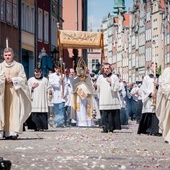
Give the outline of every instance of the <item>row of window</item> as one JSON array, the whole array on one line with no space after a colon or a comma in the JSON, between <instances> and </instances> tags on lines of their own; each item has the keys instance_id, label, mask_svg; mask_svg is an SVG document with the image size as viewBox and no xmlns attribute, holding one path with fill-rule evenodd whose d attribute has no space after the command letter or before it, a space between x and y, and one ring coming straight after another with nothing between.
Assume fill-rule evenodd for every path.
<instances>
[{"instance_id":1,"label":"row of window","mask_svg":"<svg viewBox=\"0 0 170 170\"><path fill-rule=\"evenodd\" d=\"M170 63L170 52L166 54L165 57L165 63Z\"/></svg>"},{"instance_id":2,"label":"row of window","mask_svg":"<svg viewBox=\"0 0 170 170\"><path fill-rule=\"evenodd\" d=\"M7 23L16 27L18 27L18 0L0 0L1 21ZM21 26L22 30L26 31L33 34L35 33L35 14L34 7L24 3L22 3L22 7ZM38 39L43 41L48 42L49 40L49 12L41 10L39 7L38 12ZM52 45L56 46L57 32L57 19L53 17L52 16L51 27L51 37Z\"/></svg>"},{"instance_id":3,"label":"row of window","mask_svg":"<svg viewBox=\"0 0 170 170\"><path fill-rule=\"evenodd\" d=\"M11 25L18 27L18 1L16 0L0 0L0 9L1 13L0 16L1 14L0 18L2 22L5 22Z\"/></svg>"}]
</instances>

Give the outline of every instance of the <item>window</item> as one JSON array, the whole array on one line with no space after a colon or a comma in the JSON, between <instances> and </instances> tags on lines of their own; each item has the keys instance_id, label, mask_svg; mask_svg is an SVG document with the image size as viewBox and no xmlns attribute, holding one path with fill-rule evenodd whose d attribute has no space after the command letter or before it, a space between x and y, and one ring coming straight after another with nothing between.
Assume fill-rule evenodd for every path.
<instances>
[{"instance_id":1,"label":"window","mask_svg":"<svg viewBox=\"0 0 170 170\"><path fill-rule=\"evenodd\" d=\"M113 63L116 63L116 55L114 55L112 59Z\"/></svg>"},{"instance_id":2,"label":"window","mask_svg":"<svg viewBox=\"0 0 170 170\"><path fill-rule=\"evenodd\" d=\"M11 0L7 0L6 9L6 21L11 24L12 24L12 1Z\"/></svg>"},{"instance_id":3,"label":"window","mask_svg":"<svg viewBox=\"0 0 170 170\"><path fill-rule=\"evenodd\" d=\"M150 21L151 17L151 12L148 12L147 15L146 21Z\"/></svg>"},{"instance_id":4,"label":"window","mask_svg":"<svg viewBox=\"0 0 170 170\"><path fill-rule=\"evenodd\" d=\"M133 53L132 56L132 67L136 66L135 65L135 53Z\"/></svg>"},{"instance_id":5,"label":"window","mask_svg":"<svg viewBox=\"0 0 170 170\"><path fill-rule=\"evenodd\" d=\"M25 27L26 31L29 31L30 23L29 25L30 21L29 10L29 5L26 5L25 10L25 15L26 13L25 18Z\"/></svg>"},{"instance_id":6,"label":"window","mask_svg":"<svg viewBox=\"0 0 170 170\"><path fill-rule=\"evenodd\" d=\"M156 30L158 26L158 21L159 20L155 19L153 21L153 29Z\"/></svg>"},{"instance_id":7,"label":"window","mask_svg":"<svg viewBox=\"0 0 170 170\"><path fill-rule=\"evenodd\" d=\"M43 38L43 31L42 33L43 29L43 18L42 9L38 9L38 39L42 40Z\"/></svg>"},{"instance_id":8,"label":"window","mask_svg":"<svg viewBox=\"0 0 170 170\"><path fill-rule=\"evenodd\" d=\"M98 66L97 66L99 62L99 60L97 59L92 59L92 71L96 71L98 68Z\"/></svg>"},{"instance_id":9,"label":"window","mask_svg":"<svg viewBox=\"0 0 170 170\"><path fill-rule=\"evenodd\" d=\"M131 53L132 49L131 43L129 43L129 53Z\"/></svg>"},{"instance_id":10,"label":"window","mask_svg":"<svg viewBox=\"0 0 170 170\"><path fill-rule=\"evenodd\" d=\"M166 40L167 44L170 44L170 33L168 33L166 37Z\"/></svg>"},{"instance_id":11,"label":"window","mask_svg":"<svg viewBox=\"0 0 170 170\"><path fill-rule=\"evenodd\" d=\"M57 42L57 27L56 22L57 24L57 19L53 17L52 18L52 24L51 28L52 32L51 30L51 35L52 45L55 46L56 46Z\"/></svg>"},{"instance_id":12,"label":"window","mask_svg":"<svg viewBox=\"0 0 170 170\"><path fill-rule=\"evenodd\" d=\"M34 27L35 23L34 14L34 7L30 7L30 32L33 33L34 33Z\"/></svg>"},{"instance_id":13,"label":"window","mask_svg":"<svg viewBox=\"0 0 170 170\"><path fill-rule=\"evenodd\" d=\"M24 3L22 3L22 10L23 12L21 18L21 26L23 30L25 30L25 26L24 28L25 24L25 22L24 15L25 17L24 7Z\"/></svg>"},{"instance_id":14,"label":"window","mask_svg":"<svg viewBox=\"0 0 170 170\"><path fill-rule=\"evenodd\" d=\"M130 62L132 62L130 58L129 63L129 69L133 68L132 67L132 63Z\"/></svg>"},{"instance_id":15,"label":"window","mask_svg":"<svg viewBox=\"0 0 170 170\"><path fill-rule=\"evenodd\" d=\"M132 46L136 45L135 44L135 36L133 34L132 39Z\"/></svg>"},{"instance_id":16,"label":"window","mask_svg":"<svg viewBox=\"0 0 170 170\"><path fill-rule=\"evenodd\" d=\"M44 41L48 42L49 36L49 13L48 12L44 12Z\"/></svg>"},{"instance_id":17,"label":"window","mask_svg":"<svg viewBox=\"0 0 170 170\"><path fill-rule=\"evenodd\" d=\"M1 21L5 21L5 0L1 0L0 2L1 16Z\"/></svg>"},{"instance_id":18,"label":"window","mask_svg":"<svg viewBox=\"0 0 170 170\"><path fill-rule=\"evenodd\" d=\"M13 0L13 25L17 27L18 27L18 1L17 0Z\"/></svg>"},{"instance_id":19,"label":"window","mask_svg":"<svg viewBox=\"0 0 170 170\"><path fill-rule=\"evenodd\" d=\"M134 41L136 41L135 46L136 44L136 49L140 48L139 47L138 40L138 36L136 36L136 40ZM140 40L141 42L141 39Z\"/></svg>"},{"instance_id":20,"label":"window","mask_svg":"<svg viewBox=\"0 0 170 170\"><path fill-rule=\"evenodd\" d=\"M18 8L17 4L13 4L13 25L18 27Z\"/></svg>"}]
</instances>

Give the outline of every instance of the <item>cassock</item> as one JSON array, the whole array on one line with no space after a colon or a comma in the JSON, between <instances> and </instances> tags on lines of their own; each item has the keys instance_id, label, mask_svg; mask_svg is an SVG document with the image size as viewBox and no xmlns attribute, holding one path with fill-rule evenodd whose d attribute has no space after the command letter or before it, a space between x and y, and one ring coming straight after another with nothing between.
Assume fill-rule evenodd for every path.
<instances>
[{"instance_id":1,"label":"cassock","mask_svg":"<svg viewBox=\"0 0 170 170\"><path fill-rule=\"evenodd\" d=\"M5 86L5 91L2 91L1 96L5 95L4 96L4 107L5 117L4 136L6 137L11 136L15 136L23 131L23 124L29 116L31 112L31 100L29 90L27 83L27 79L22 64L19 63L15 61L9 64L7 64L5 60L0 65L0 67L2 67L6 77L10 76L8 77L12 78L12 83L10 84L6 83Z\"/></svg>"},{"instance_id":2,"label":"cassock","mask_svg":"<svg viewBox=\"0 0 170 170\"><path fill-rule=\"evenodd\" d=\"M31 115L27 121L27 123L28 129L41 130L48 129L48 95L48 91L51 87L47 78L43 77L41 77L38 79L34 77L32 77L28 80L28 84L30 91L31 95L32 107L32 111ZM40 85L32 90L32 87L34 83L38 83Z\"/></svg>"},{"instance_id":3,"label":"cassock","mask_svg":"<svg viewBox=\"0 0 170 170\"><path fill-rule=\"evenodd\" d=\"M153 99L151 95L151 94L154 90L154 76L153 74L149 74L144 77L142 85L142 103L143 101L142 115L141 119L139 123L138 132L136 133L140 134L142 133L144 134L160 136L159 131L159 127L158 125L159 121L155 113L156 109L154 105L153 107ZM157 77L158 79L158 74Z\"/></svg>"},{"instance_id":4,"label":"cassock","mask_svg":"<svg viewBox=\"0 0 170 170\"><path fill-rule=\"evenodd\" d=\"M107 75L105 74L100 75L97 80L97 91L99 94L99 110L101 111L102 115L102 119L103 131L107 132L108 131L112 132L116 129L120 130L121 129L120 110L120 102L118 93L120 88L120 84L117 76L111 73ZM110 77L111 79L111 83L107 82L106 77Z\"/></svg>"},{"instance_id":5,"label":"cassock","mask_svg":"<svg viewBox=\"0 0 170 170\"><path fill-rule=\"evenodd\" d=\"M156 114L159 120L159 126L162 132L162 136L164 137L165 141L169 142L170 144L170 66L163 71L162 76L160 76L159 83L159 87L157 95L157 99L156 104L157 102L156 109Z\"/></svg>"}]
</instances>

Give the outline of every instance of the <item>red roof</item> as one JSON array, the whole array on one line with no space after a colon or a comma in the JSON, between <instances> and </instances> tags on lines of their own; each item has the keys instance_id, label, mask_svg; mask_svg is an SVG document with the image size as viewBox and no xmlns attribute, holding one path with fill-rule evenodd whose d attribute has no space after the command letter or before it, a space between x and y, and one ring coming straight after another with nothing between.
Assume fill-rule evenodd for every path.
<instances>
[{"instance_id":1,"label":"red roof","mask_svg":"<svg viewBox=\"0 0 170 170\"><path fill-rule=\"evenodd\" d=\"M160 0L160 5L162 9L165 9L165 5L164 0Z\"/></svg>"},{"instance_id":2,"label":"red roof","mask_svg":"<svg viewBox=\"0 0 170 170\"><path fill-rule=\"evenodd\" d=\"M123 21L124 26L130 26L130 14L124 14L124 23Z\"/></svg>"},{"instance_id":3,"label":"red roof","mask_svg":"<svg viewBox=\"0 0 170 170\"><path fill-rule=\"evenodd\" d=\"M118 18L114 18L115 23L118 23Z\"/></svg>"}]
</instances>

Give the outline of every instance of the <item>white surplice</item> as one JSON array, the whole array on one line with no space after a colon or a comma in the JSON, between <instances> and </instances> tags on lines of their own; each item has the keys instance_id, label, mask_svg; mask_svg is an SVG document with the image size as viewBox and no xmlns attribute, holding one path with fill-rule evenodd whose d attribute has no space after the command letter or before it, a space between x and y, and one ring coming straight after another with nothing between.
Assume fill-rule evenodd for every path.
<instances>
[{"instance_id":1,"label":"white surplice","mask_svg":"<svg viewBox=\"0 0 170 170\"><path fill-rule=\"evenodd\" d=\"M35 77L31 77L28 81L28 85L31 93L32 105L32 112L48 112L48 88L49 90L51 86L50 85L48 79L44 77L41 79L36 79ZM38 83L40 85L37 87L32 90L31 90L34 83Z\"/></svg>"}]
</instances>

